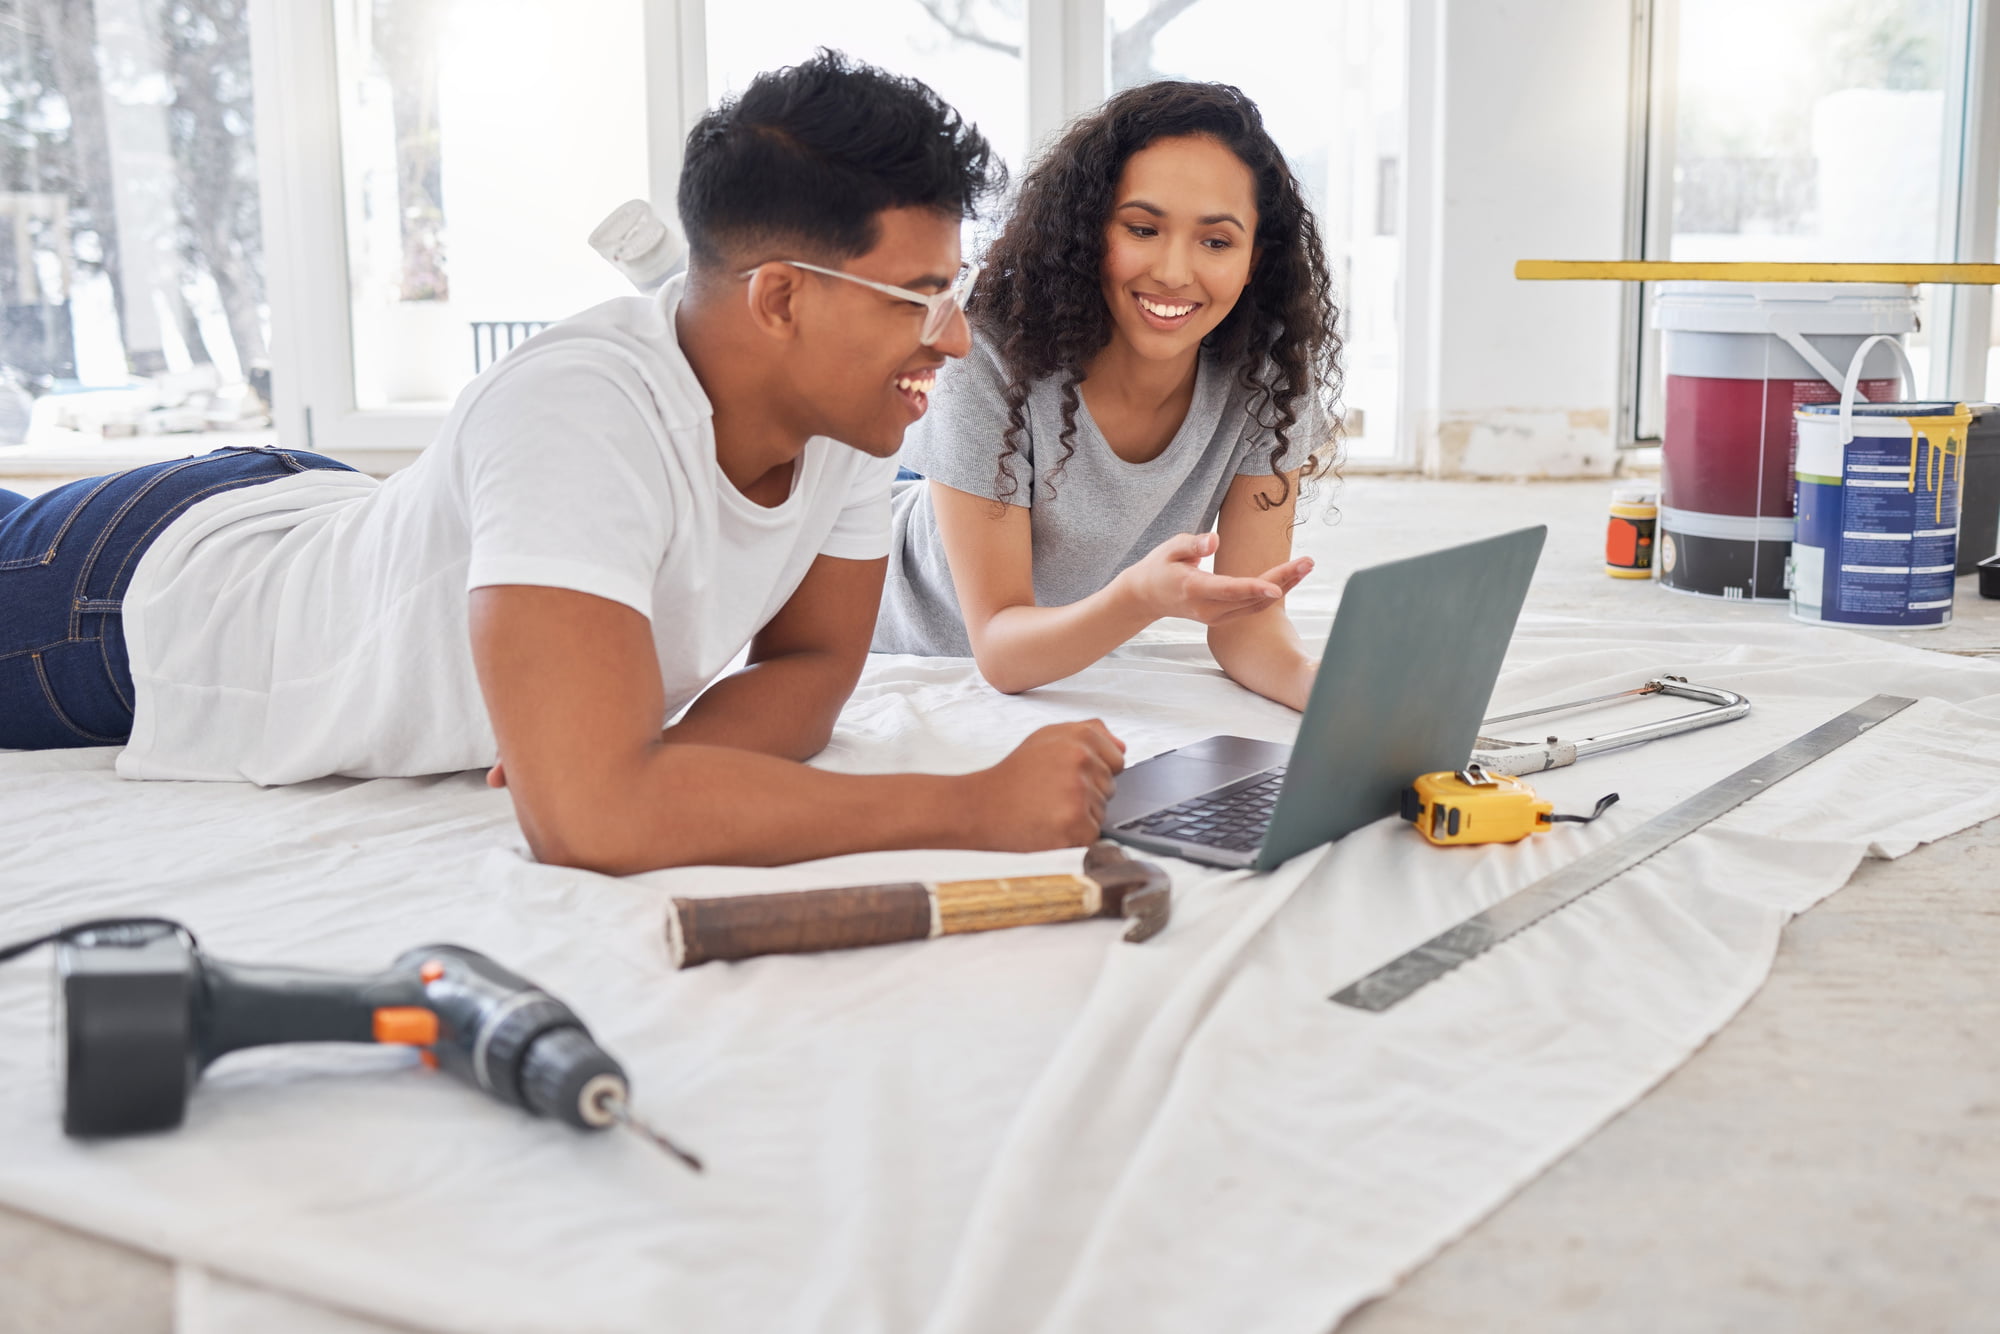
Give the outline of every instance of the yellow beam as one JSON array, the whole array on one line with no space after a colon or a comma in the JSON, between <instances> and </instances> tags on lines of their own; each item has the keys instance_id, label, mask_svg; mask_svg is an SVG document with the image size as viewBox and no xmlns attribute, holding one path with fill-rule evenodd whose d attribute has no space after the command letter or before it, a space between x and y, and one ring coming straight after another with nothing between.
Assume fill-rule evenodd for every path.
<instances>
[{"instance_id":1,"label":"yellow beam","mask_svg":"<svg viewBox=\"0 0 2000 1334\"><path fill-rule=\"evenodd\" d=\"M1904 263L1717 262L1522 260L1516 263L1515 276L1521 280L1725 281L1764 283L1784 282L2000 285L2000 263L1922 264Z\"/></svg>"}]
</instances>

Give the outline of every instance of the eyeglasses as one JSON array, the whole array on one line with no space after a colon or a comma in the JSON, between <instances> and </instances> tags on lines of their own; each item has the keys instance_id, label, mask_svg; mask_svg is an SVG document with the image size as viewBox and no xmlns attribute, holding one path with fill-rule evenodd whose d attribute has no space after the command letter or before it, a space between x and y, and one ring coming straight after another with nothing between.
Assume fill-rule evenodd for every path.
<instances>
[{"instance_id":1,"label":"eyeglasses","mask_svg":"<svg viewBox=\"0 0 2000 1334\"><path fill-rule=\"evenodd\" d=\"M944 333L954 315L962 313L982 266L977 263L967 266L955 282L944 290L934 294L924 294L909 289L871 280L838 270L796 260L773 260L800 269L848 281L924 307L926 312L920 335L920 344L927 347L933 345ZM738 274L739 278L748 279L757 271L753 269Z\"/></svg>"}]
</instances>

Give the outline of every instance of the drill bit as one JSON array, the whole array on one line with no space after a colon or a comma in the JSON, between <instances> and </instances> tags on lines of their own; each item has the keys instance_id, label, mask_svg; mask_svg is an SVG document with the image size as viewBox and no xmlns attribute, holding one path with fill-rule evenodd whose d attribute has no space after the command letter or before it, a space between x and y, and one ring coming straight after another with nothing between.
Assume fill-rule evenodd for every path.
<instances>
[{"instance_id":1,"label":"drill bit","mask_svg":"<svg viewBox=\"0 0 2000 1334\"><path fill-rule=\"evenodd\" d=\"M662 1133L637 1118L624 1098L612 1094L599 1098L599 1106L617 1123L677 1159L694 1172L701 1173L705 1169L700 1158L676 1144Z\"/></svg>"}]
</instances>

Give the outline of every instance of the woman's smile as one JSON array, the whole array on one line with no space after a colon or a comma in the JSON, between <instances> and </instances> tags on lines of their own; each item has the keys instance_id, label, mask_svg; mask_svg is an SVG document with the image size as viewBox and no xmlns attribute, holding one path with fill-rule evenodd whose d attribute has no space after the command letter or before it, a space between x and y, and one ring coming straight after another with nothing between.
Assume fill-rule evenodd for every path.
<instances>
[{"instance_id":1,"label":"woman's smile","mask_svg":"<svg viewBox=\"0 0 2000 1334\"><path fill-rule=\"evenodd\" d=\"M1175 301L1134 292L1134 299L1146 323L1150 326L1163 332L1177 331L1189 323L1205 303L1186 301Z\"/></svg>"}]
</instances>

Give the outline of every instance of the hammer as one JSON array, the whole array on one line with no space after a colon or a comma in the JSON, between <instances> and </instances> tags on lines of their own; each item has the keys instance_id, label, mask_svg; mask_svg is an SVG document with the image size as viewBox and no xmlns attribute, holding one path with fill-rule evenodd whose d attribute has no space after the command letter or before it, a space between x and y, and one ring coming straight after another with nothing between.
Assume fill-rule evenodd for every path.
<instances>
[{"instance_id":1,"label":"hammer","mask_svg":"<svg viewBox=\"0 0 2000 1334\"><path fill-rule=\"evenodd\" d=\"M671 899L665 927L670 957L675 968L768 954L835 950L1017 926L1120 916L1129 922L1123 938L1131 943L1146 940L1164 928L1170 917L1170 879L1159 867L1129 858L1118 844L1105 839L1086 851L1082 873L943 882L908 882L765 894Z\"/></svg>"}]
</instances>

